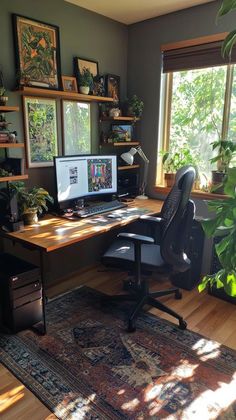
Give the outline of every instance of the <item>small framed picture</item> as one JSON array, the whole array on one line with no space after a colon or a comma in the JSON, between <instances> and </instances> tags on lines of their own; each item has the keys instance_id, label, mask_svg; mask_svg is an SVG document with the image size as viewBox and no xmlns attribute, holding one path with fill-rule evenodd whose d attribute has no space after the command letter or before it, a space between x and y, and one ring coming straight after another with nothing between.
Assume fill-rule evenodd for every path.
<instances>
[{"instance_id":1,"label":"small framed picture","mask_svg":"<svg viewBox=\"0 0 236 420\"><path fill-rule=\"evenodd\" d=\"M77 83L76 78L74 77L66 76L62 76L62 86L64 91L69 92L78 92Z\"/></svg>"},{"instance_id":2,"label":"small framed picture","mask_svg":"<svg viewBox=\"0 0 236 420\"><path fill-rule=\"evenodd\" d=\"M106 96L111 97L112 97L114 102L117 103L121 102L120 101L120 76L109 74L107 74L106 77Z\"/></svg>"},{"instance_id":3,"label":"small framed picture","mask_svg":"<svg viewBox=\"0 0 236 420\"><path fill-rule=\"evenodd\" d=\"M57 114L56 100L52 98L53 99L38 97L23 97L24 124L26 141L26 145L28 168L53 166L53 157L58 155Z\"/></svg>"},{"instance_id":4,"label":"small framed picture","mask_svg":"<svg viewBox=\"0 0 236 420\"><path fill-rule=\"evenodd\" d=\"M94 78L93 89L93 95L97 96L101 96L104 97L105 95L105 77L101 75L100 77L99 75Z\"/></svg>"},{"instance_id":5,"label":"small framed picture","mask_svg":"<svg viewBox=\"0 0 236 420\"><path fill-rule=\"evenodd\" d=\"M63 151L64 155L70 155L91 154L91 124L90 105L89 103L66 100L62 100L62 114L63 142Z\"/></svg>"},{"instance_id":6,"label":"small framed picture","mask_svg":"<svg viewBox=\"0 0 236 420\"><path fill-rule=\"evenodd\" d=\"M112 132L116 133L119 137L119 141L123 142L126 141L131 141L132 137L132 133L133 129L132 125L127 124L125 125L121 125L115 124L117 125L112 125Z\"/></svg>"},{"instance_id":7,"label":"small framed picture","mask_svg":"<svg viewBox=\"0 0 236 420\"><path fill-rule=\"evenodd\" d=\"M74 59L75 71L75 73L77 77L81 74L84 68L88 68L91 73L93 77L93 78L99 75L98 66L98 62L92 60L76 57Z\"/></svg>"}]
</instances>

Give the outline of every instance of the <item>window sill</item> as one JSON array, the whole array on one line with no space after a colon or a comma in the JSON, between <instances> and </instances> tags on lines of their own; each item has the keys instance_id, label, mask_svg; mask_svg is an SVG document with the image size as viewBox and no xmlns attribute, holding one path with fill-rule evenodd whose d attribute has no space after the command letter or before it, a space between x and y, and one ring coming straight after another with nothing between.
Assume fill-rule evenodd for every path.
<instances>
[{"instance_id":1,"label":"window sill","mask_svg":"<svg viewBox=\"0 0 236 420\"><path fill-rule=\"evenodd\" d=\"M198 190L193 190L191 194L191 197L200 199L205 200L224 199L227 197L226 195L222 194L220 194L205 192ZM158 185L160 186L155 186L154 189L155 192L161 194L167 194L170 192L170 188L164 186Z\"/></svg>"}]
</instances>

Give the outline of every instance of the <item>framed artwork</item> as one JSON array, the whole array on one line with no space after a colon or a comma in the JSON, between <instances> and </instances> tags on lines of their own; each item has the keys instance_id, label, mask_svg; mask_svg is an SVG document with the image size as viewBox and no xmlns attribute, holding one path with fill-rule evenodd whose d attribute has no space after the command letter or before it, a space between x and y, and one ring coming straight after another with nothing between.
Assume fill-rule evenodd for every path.
<instances>
[{"instance_id":1,"label":"framed artwork","mask_svg":"<svg viewBox=\"0 0 236 420\"><path fill-rule=\"evenodd\" d=\"M27 158L28 168L53 166L53 157L58 155L58 150L57 116L56 99L51 99L39 97L23 97L24 122L26 143Z\"/></svg>"},{"instance_id":2,"label":"framed artwork","mask_svg":"<svg viewBox=\"0 0 236 420\"><path fill-rule=\"evenodd\" d=\"M60 55L59 34L59 28L56 26L38 21L25 17L13 14L13 20L16 55L16 61L19 83L22 86L33 86L43 88L54 89L58 90L61 86Z\"/></svg>"},{"instance_id":3,"label":"framed artwork","mask_svg":"<svg viewBox=\"0 0 236 420\"><path fill-rule=\"evenodd\" d=\"M118 125L112 125L112 132L116 133L118 135L119 139L119 141L123 142L124 141L131 141L132 137L133 126L128 124L124 125L120 125L116 124Z\"/></svg>"},{"instance_id":4,"label":"framed artwork","mask_svg":"<svg viewBox=\"0 0 236 420\"><path fill-rule=\"evenodd\" d=\"M120 76L109 74L107 74L106 77L106 94L108 97L112 97L114 102L117 103L121 102L120 101Z\"/></svg>"},{"instance_id":5,"label":"framed artwork","mask_svg":"<svg viewBox=\"0 0 236 420\"><path fill-rule=\"evenodd\" d=\"M103 76L99 76L99 75L94 78L93 89L93 95L97 96L101 96L104 97L105 95L105 77Z\"/></svg>"},{"instance_id":6,"label":"framed artwork","mask_svg":"<svg viewBox=\"0 0 236 420\"><path fill-rule=\"evenodd\" d=\"M62 86L64 91L71 92L78 92L77 83L76 78L75 77L63 76L62 77Z\"/></svg>"},{"instance_id":7,"label":"framed artwork","mask_svg":"<svg viewBox=\"0 0 236 420\"><path fill-rule=\"evenodd\" d=\"M86 59L77 57L74 58L75 73L77 78L78 78L83 69L84 68L88 68L93 76L93 78L99 75L98 66L98 62L96 61Z\"/></svg>"},{"instance_id":8,"label":"framed artwork","mask_svg":"<svg viewBox=\"0 0 236 420\"><path fill-rule=\"evenodd\" d=\"M63 155L70 155L91 154L91 127L90 104L88 103L74 101L64 100L62 102L63 144Z\"/></svg>"}]
</instances>

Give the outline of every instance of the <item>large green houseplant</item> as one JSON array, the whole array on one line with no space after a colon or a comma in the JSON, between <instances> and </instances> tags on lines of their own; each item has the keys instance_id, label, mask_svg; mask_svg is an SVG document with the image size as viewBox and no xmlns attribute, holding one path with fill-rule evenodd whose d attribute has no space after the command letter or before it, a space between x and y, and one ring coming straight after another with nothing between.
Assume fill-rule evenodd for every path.
<instances>
[{"instance_id":1,"label":"large green houseplant","mask_svg":"<svg viewBox=\"0 0 236 420\"><path fill-rule=\"evenodd\" d=\"M41 188L34 187L29 190L26 189L23 183L11 183L12 194L16 194L20 214L23 218L24 224L33 224L38 222L38 214L42 214L43 210L48 211L47 202L53 203L54 201L53 199L45 189Z\"/></svg>"},{"instance_id":2,"label":"large green houseplant","mask_svg":"<svg viewBox=\"0 0 236 420\"><path fill-rule=\"evenodd\" d=\"M206 275L200 283L198 288L200 292L206 288L209 284L211 288L214 284L218 288L223 288L228 295L235 297L236 295L236 167L228 169L224 182L224 192L229 196L224 199L215 200L208 202L208 207L211 212L214 212L214 217L206 220L202 222L203 229L208 237L223 236L219 243L214 246L222 268L218 272L210 275Z\"/></svg>"},{"instance_id":3,"label":"large green houseplant","mask_svg":"<svg viewBox=\"0 0 236 420\"><path fill-rule=\"evenodd\" d=\"M233 30L228 34L223 43L222 48L222 53L223 57L229 56L230 58L232 51L232 50L236 42L236 30ZM219 9L217 17L221 17L235 10L236 10L236 0L223 0L220 9Z\"/></svg>"}]
</instances>

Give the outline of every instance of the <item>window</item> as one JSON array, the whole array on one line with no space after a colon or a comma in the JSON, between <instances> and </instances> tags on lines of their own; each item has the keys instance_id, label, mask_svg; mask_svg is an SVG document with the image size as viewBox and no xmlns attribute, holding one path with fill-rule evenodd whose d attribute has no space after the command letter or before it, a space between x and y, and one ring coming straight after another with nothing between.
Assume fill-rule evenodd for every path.
<instances>
[{"instance_id":1,"label":"window","mask_svg":"<svg viewBox=\"0 0 236 420\"><path fill-rule=\"evenodd\" d=\"M87 154L91 153L91 132L90 109L90 104L73 101L64 100L63 103L63 143L64 155L70 155Z\"/></svg>"},{"instance_id":2,"label":"window","mask_svg":"<svg viewBox=\"0 0 236 420\"><path fill-rule=\"evenodd\" d=\"M185 48L172 54L168 52L164 58L164 71L162 83L165 102L164 107L163 123L160 135L162 142L159 148L163 153L169 151L171 155L176 151L189 150L193 161L199 167L200 183L202 187L209 185L211 178L211 171L217 167L210 163L213 153L211 143L220 139L236 141L236 65L221 63L222 59L219 52L219 47L213 49L212 44L207 46L198 46L194 48ZM158 173L157 184L163 184L163 170L160 155L158 161ZM206 54L206 48L210 48L211 55ZM185 156L183 152L181 159L185 164ZM210 57L211 65L207 66L207 61Z\"/></svg>"}]
</instances>

